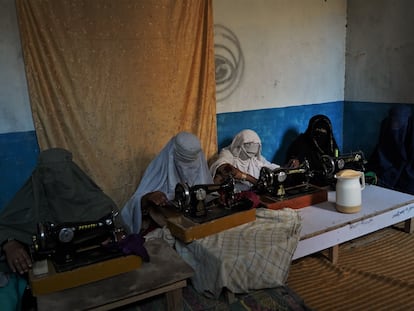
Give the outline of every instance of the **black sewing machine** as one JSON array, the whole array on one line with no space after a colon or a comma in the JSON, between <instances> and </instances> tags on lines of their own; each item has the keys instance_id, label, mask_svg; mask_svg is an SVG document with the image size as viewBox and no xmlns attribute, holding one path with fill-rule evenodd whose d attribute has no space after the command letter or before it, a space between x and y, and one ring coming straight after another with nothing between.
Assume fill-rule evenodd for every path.
<instances>
[{"instance_id":1,"label":"black sewing machine","mask_svg":"<svg viewBox=\"0 0 414 311\"><path fill-rule=\"evenodd\" d=\"M327 200L327 191L308 183L313 176L313 172L310 167L309 162L306 160L296 168L282 168L270 169L266 167L261 168L257 184L254 188L256 192L260 195L262 203L269 208L273 209L277 209L285 207L294 208L299 208ZM299 175L297 180L305 180L297 184L287 184L288 176Z\"/></svg>"},{"instance_id":2,"label":"black sewing machine","mask_svg":"<svg viewBox=\"0 0 414 311\"><path fill-rule=\"evenodd\" d=\"M282 199L289 194L289 190L290 186L286 187L285 183L289 175L300 174L306 182L300 185L305 189L309 186L309 181L313 174L310 168L309 163L306 159L305 161L296 168L284 168L280 167L273 170L267 167L261 167L260 174L257 183L255 187L256 191L260 194L268 194L278 198ZM295 188L299 185L294 185Z\"/></svg>"},{"instance_id":3,"label":"black sewing machine","mask_svg":"<svg viewBox=\"0 0 414 311\"><path fill-rule=\"evenodd\" d=\"M124 254L115 245L118 240L117 236L121 230L115 226L115 218L118 213L113 212L96 221L86 222L73 222L56 224L49 222L38 224L37 234L33 236L33 242L30 250L34 261L50 258L57 272L62 272L93 263L121 256Z\"/></svg>"},{"instance_id":4,"label":"black sewing machine","mask_svg":"<svg viewBox=\"0 0 414 311\"><path fill-rule=\"evenodd\" d=\"M334 175L341 170L346 169L351 169L360 171L365 172L365 165L367 164L367 160L366 160L363 151L356 151L358 152L353 152L336 157L332 157L327 155L322 155L322 162L324 170L322 173L327 179L332 180L334 179Z\"/></svg>"},{"instance_id":5,"label":"black sewing machine","mask_svg":"<svg viewBox=\"0 0 414 311\"><path fill-rule=\"evenodd\" d=\"M240 199L241 200L235 199L234 186L234 178L230 178L222 184L202 184L191 186L185 183L177 183L175 190L175 198L169 203L172 205L182 214L193 221L198 223L202 223L237 212L251 208L253 203L251 201Z\"/></svg>"}]
</instances>

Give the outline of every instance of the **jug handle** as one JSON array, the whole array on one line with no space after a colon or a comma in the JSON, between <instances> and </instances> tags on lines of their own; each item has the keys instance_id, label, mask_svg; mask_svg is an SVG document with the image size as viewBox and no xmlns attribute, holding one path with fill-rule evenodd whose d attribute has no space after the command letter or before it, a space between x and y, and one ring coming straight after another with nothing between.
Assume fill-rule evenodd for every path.
<instances>
[{"instance_id":1,"label":"jug handle","mask_svg":"<svg viewBox=\"0 0 414 311\"><path fill-rule=\"evenodd\" d=\"M362 171L360 176L361 182L361 190L364 190L365 186L365 176L363 172Z\"/></svg>"}]
</instances>

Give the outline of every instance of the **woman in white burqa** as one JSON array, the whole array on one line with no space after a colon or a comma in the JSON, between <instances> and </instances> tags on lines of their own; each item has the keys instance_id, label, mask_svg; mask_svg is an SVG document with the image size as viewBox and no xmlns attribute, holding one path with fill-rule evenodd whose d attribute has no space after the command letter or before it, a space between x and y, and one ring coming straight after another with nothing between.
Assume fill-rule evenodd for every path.
<instances>
[{"instance_id":1,"label":"woman in white burqa","mask_svg":"<svg viewBox=\"0 0 414 311\"><path fill-rule=\"evenodd\" d=\"M199 184L212 184L213 180L208 168L208 165L199 140L195 135L187 132L180 132L170 140L153 161L149 165L146 170L136 191L123 208L121 212L123 220L132 233L140 233L142 226L142 212L146 213L149 207L154 206L166 206L174 197L175 188L178 183L187 183L191 186Z\"/></svg>"},{"instance_id":2,"label":"woman in white burqa","mask_svg":"<svg viewBox=\"0 0 414 311\"><path fill-rule=\"evenodd\" d=\"M295 249L299 240L301 224L299 213L292 209L286 208L278 210L267 209L259 206L256 210L256 220L230 228L221 232L207 236L189 243L184 243L177 240L175 244L176 250L185 261L191 265L195 272L191 280L194 287L198 292L212 298L218 299L224 288L236 294L245 293L254 290L276 287L285 284ZM280 166L267 161L261 154L262 146L260 138L254 131L247 129L242 131L235 136L231 145L221 150L218 159L210 166L210 172L215 176L215 183L220 183L219 179L226 177L217 175L229 173L236 179L236 187L241 191L249 190L240 187L247 187L256 182L260 173L260 169L264 166L274 169Z\"/></svg>"},{"instance_id":3,"label":"woman in white burqa","mask_svg":"<svg viewBox=\"0 0 414 311\"><path fill-rule=\"evenodd\" d=\"M221 150L217 158L210 166L210 171L214 179L214 183L221 183L231 174L236 180L236 186L238 190L246 190L256 183L259 177L261 168L265 166L271 169L279 168L279 165L270 162L261 154L262 150L262 143L260 138L256 132L250 129L246 129L239 132L234 138L231 144Z\"/></svg>"}]
</instances>

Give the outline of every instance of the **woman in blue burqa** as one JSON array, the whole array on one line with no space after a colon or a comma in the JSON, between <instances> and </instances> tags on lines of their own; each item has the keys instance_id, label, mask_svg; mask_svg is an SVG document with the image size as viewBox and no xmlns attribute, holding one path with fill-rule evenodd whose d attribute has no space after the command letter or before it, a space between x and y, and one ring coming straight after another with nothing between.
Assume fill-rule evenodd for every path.
<instances>
[{"instance_id":1,"label":"woman in blue burqa","mask_svg":"<svg viewBox=\"0 0 414 311\"><path fill-rule=\"evenodd\" d=\"M121 214L124 222L133 233L140 233L142 229L142 224L143 212L145 216L151 206L164 206L168 205L168 201L173 199L175 194L175 188L178 183L186 183L190 186L201 184L213 184L213 179L209 171L207 162L199 140L195 135L187 132L180 132L170 140L160 152L156 158L154 158L147 168L136 191L122 209Z\"/></svg>"},{"instance_id":2,"label":"woman in blue burqa","mask_svg":"<svg viewBox=\"0 0 414 311\"><path fill-rule=\"evenodd\" d=\"M376 173L378 179L377 184L384 187L412 194L414 194L414 132L411 107L404 105L395 106L390 109L387 117L381 122L379 138L378 142L368 162L368 168Z\"/></svg>"}]
</instances>

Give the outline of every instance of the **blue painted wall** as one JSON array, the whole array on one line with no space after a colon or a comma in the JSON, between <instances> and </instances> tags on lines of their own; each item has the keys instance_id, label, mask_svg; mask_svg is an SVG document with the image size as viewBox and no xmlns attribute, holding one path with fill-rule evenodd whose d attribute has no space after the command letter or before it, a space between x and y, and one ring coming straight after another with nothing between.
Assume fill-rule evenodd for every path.
<instances>
[{"instance_id":1,"label":"blue painted wall","mask_svg":"<svg viewBox=\"0 0 414 311\"><path fill-rule=\"evenodd\" d=\"M396 105L405 105L407 104L395 103L377 103L367 102L345 101L344 104L344 117L343 121L344 125L343 135L344 147L348 152L353 151L362 150L367 158L368 159L372 153L378 141L381 122L388 114L390 108ZM414 113L414 105L411 105L412 110Z\"/></svg>"},{"instance_id":2,"label":"blue painted wall","mask_svg":"<svg viewBox=\"0 0 414 311\"><path fill-rule=\"evenodd\" d=\"M343 144L342 130L343 128L343 101L334 102L288 107L225 113L217 114L218 145L220 149L230 144L233 138L239 131L249 128L257 132L262 141L263 147L263 154L268 160L278 164L284 164L288 146L300 133L305 131L308 125L309 118L317 114L324 114L329 117L333 125L335 138L340 149Z\"/></svg>"},{"instance_id":3,"label":"blue painted wall","mask_svg":"<svg viewBox=\"0 0 414 311\"><path fill-rule=\"evenodd\" d=\"M379 103L373 102L339 101L335 102L280 108L225 113L217 114L218 145L220 149L230 144L234 136L243 129L249 128L256 131L262 139L263 147L263 155L269 160L279 164L284 164L288 146L298 135L306 130L310 118L317 114L325 114L330 118L333 126L335 138L342 154L362 150L368 160L378 141L381 121L387 116L390 108L396 105L405 105L400 103ZM414 105L411 106L414 115Z\"/></svg>"},{"instance_id":4,"label":"blue painted wall","mask_svg":"<svg viewBox=\"0 0 414 311\"><path fill-rule=\"evenodd\" d=\"M261 138L263 143L263 155L270 161L280 164L284 164L288 146L296 138L298 134L306 130L309 119L316 114L325 114L330 118L333 125L335 138L342 153L362 150L368 158L378 140L380 123L386 116L390 108L400 103L380 103L339 101L333 102L290 107L244 111L218 114L217 119L218 143L220 149L228 145L236 134L240 131L247 128L255 130ZM0 134L0 173L0 210L4 207L28 178L36 164L39 149L35 131ZM414 114L414 105L411 106Z\"/></svg>"},{"instance_id":5,"label":"blue painted wall","mask_svg":"<svg viewBox=\"0 0 414 311\"><path fill-rule=\"evenodd\" d=\"M4 207L21 187L31 174L36 163L39 150L36 135L34 131L29 131L27 132L18 132L14 133L0 134L0 183L1 187L0 192L0 209Z\"/></svg>"},{"instance_id":6,"label":"blue painted wall","mask_svg":"<svg viewBox=\"0 0 414 311\"><path fill-rule=\"evenodd\" d=\"M289 145L298 134L306 130L310 118L316 114L325 114L331 119L334 129L334 134L339 146L342 146L343 110L343 101L281 108L266 109L227 113L222 113L217 115L218 144L220 149L228 145L236 134L242 129L250 128L256 131L263 141L263 155L269 160L279 164L284 163L287 149ZM39 150L36 135L34 131L0 134L0 150L4 150L0 155L0 166L2 173L0 177L0 209L4 207L7 203L24 183L30 175L36 163Z\"/></svg>"}]
</instances>

